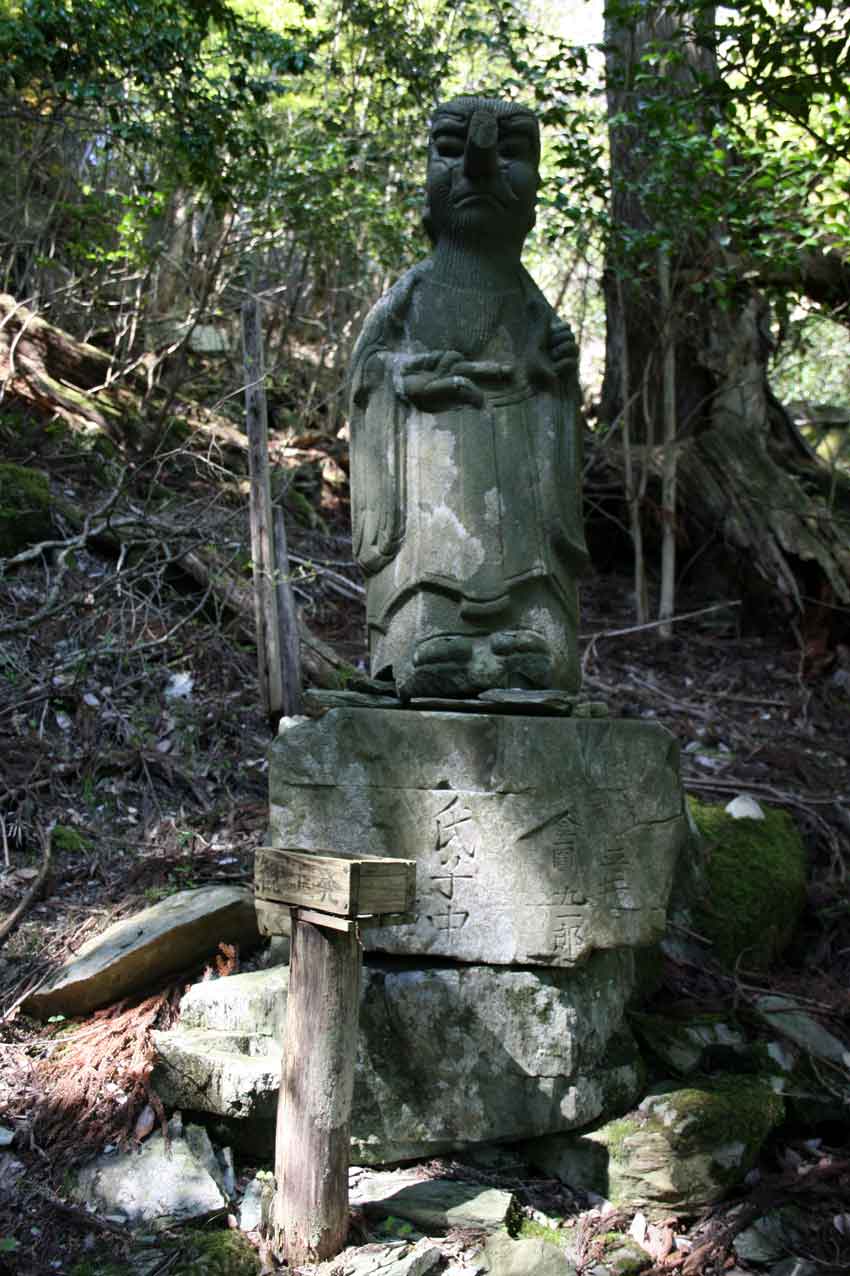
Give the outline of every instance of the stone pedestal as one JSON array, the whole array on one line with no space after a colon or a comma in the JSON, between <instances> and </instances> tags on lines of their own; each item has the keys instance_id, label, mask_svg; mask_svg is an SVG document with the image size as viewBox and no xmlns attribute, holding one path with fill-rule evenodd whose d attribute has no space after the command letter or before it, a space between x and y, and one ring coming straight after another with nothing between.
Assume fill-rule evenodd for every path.
<instances>
[{"instance_id":1,"label":"stone pedestal","mask_svg":"<svg viewBox=\"0 0 850 1276\"><path fill-rule=\"evenodd\" d=\"M272 749L270 773L272 843L286 848L403 857L417 861L416 925L364 931L365 949L395 955L440 957L468 963L573 967L597 951L648 945L661 938L676 859L689 833L678 769L678 745L665 728L646 722L491 714L340 708L317 720L285 718Z\"/></svg>"},{"instance_id":2,"label":"stone pedestal","mask_svg":"<svg viewBox=\"0 0 850 1276\"><path fill-rule=\"evenodd\" d=\"M459 1151L469 1144L569 1131L627 1110L639 1095L643 1068L624 1013L637 992L635 949L660 938L675 861L688 836L674 740L661 726L639 722L342 707L319 719L285 719L270 756L272 839L283 848L408 858L417 861L416 923L362 933L367 951L363 972L352 1119L352 1158L375 1164ZM228 1137L258 1153L270 1147L278 1081L284 975L272 970L220 981L189 994L178 1029L158 1034L157 1088L168 1102L217 1114L231 1125Z\"/></svg>"}]
</instances>

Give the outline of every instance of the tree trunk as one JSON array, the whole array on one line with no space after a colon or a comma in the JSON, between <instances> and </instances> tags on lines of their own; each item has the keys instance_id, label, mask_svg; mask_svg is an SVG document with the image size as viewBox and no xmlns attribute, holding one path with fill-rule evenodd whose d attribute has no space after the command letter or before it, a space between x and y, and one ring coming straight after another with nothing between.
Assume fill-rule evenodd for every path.
<instances>
[{"instance_id":1,"label":"tree trunk","mask_svg":"<svg viewBox=\"0 0 850 1276\"><path fill-rule=\"evenodd\" d=\"M608 103L611 121L612 213L615 231L606 269L607 346L601 417L612 424L628 417L632 440L644 443L652 473L660 479L671 444L661 446L665 391L674 386L678 496L677 531L687 530L690 560L708 566L701 551L713 543L734 556L733 580L745 586L754 571L791 611L803 610L808 596L850 602L850 554L834 506L850 507L850 484L828 473L799 437L789 417L770 391L766 370L771 347L767 308L752 279L742 278L721 305L712 289L694 287L734 260L734 248L721 247L724 226L704 230L701 240L685 229L677 238L675 224L664 225L663 199L653 187L653 123L646 124L662 92L673 102L697 81L716 74L708 31L698 45L683 36L675 13L662 4L641 7L639 21L612 5L606 16ZM649 240L640 260L618 245L636 244L653 228L670 243L672 316L664 305L658 275L659 251ZM657 70L654 82L647 69L667 65L659 55L662 44L679 52L670 71ZM675 356L664 373L664 327L674 334ZM810 265L809 274L821 281L826 272Z\"/></svg>"},{"instance_id":2,"label":"tree trunk","mask_svg":"<svg viewBox=\"0 0 850 1276\"><path fill-rule=\"evenodd\" d=\"M611 216L614 229L603 279L606 308L606 358L600 415L604 421L615 422L624 409L624 365L628 370L632 439L636 444L662 438L662 361L666 320L657 271L657 251L650 247L638 259L628 249L636 231L640 236L655 229L652 210L647 208L640 194L653 161L652 147L641 135L640 119L661 95L692 88L691 75L714 75L716 66L710 50L681 36L680 20L662 4L641 6L641 18L624 22L617 4L608 9L605 22L606 75L611 173ZM676 321L676 415L681 428L693 429L705 417L711 394L711 380L698 357L707 335L707 317L696 307L688 307L687 322ZM657 84L646 78L647 65L654 49L674 45L682 50L685 59L677 69L658 74ZM672 248L671 273L676 276L684 264L692 266L695 254L705 256L705 245L696 245L689 237Z\"/></svg>"}]
</instances>

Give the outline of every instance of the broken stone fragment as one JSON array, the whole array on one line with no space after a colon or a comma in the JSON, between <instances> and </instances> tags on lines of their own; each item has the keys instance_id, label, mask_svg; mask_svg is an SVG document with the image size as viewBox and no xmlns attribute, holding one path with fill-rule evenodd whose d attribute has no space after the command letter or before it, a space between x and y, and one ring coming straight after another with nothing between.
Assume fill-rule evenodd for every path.
<instances>
[{"instance_id":1,"label":"broken stone fragment","mask_svg":"<svg viewBox=\"0 0 850 1276\"><path fill-rule=\"evenodd\" d=\"M179 892L130 917L117 922L82 946L70 961L66 962L47 984L27 998L22 1007L25 1013L41 1018L54 1014L82 1015L149 986L158 980L197 964L214 952L220 942L234 943L245 949L259 942L252 892L244 887L212 886Z\"/></svg>"},{"instance_id":2,"label":"broken stone fragment","mask_svg":"<svg viewBox=\"0 0 850 1276\"><path fill-rule=\"evenodd\" d=\"M315 1270L316 1276L423 1276L443 1261L442 1251L428 1239L424 1238L412 1245L404 1241L393 1241L386 1243L372 1243L364 1246L345 1249L337 1256L319 1265Z\"/></svg>"},{"instance_id":3,"label":"broken stone fragment","mask_svg":"<svg viewBox=\"0 0 850 1276\"><path fill-rule=\"evenodd\" d=\"M79 1171L71 1190L75 1199L112 1219L120 1219L130 1224L146 1224L161 1228L188 1221L208 1218L224 1209L228 1203L210 1169L215 1156L205 1132L199 1127L187 1126L186 1137L172 1137L168 1149L161 1132L157 1132L139 1148L116 1155L101 1155Z\"/></svg>"},{"instance_id":4,"label":"broken stone fragment","mask_svg":"<svg viewBox=\"0 0 850 1276\"><path fill-rule=\"evenodd\" d=\"M394 1217L407 1220L427 1232L446 1231L452 1228L471 1228L494 1230L503 1226L515 1205L512 1193L456 1180L422 1179L413 1174L389 1171L371 1173L360 1178L350 1192L350 1203L363 1209L367 1216L381 1218Z\"/></svg>"}]
</instances>

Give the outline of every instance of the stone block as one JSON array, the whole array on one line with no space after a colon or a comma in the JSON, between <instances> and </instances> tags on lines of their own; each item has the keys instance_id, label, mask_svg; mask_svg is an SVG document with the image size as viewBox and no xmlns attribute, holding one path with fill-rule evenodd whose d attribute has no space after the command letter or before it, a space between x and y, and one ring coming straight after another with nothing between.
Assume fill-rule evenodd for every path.
<instances>
[{"instance_id":1,"label":"stone block","mask_svg":"<svg viewBox=\"0 0 850 1276\"><path fill-rule=\"evenodd\" d=\"M220 940L245 946L256 944L259 939L252 894L244 887L210 886L174 894L128 918L118 921L82 946L48 983L23 1002L24 1012L41 1018L56 1013L81 1016L141 989L167 975L187 969L215 952Z\"/></svg>"},{"instance_id":2,"label":"stone block","mask_svg":"<svg viewBox=\"0 0 850 1276\"><path fill-rule=\"evenodd\" d=\"M274 1037L280 1041L285 1023L289 976L289 966L275 966L266 970L252 971L197 983L191 986L180 1002L180 1028L199 1028Z\"/></svg>"},{"instance_id":3,"label":"stone block","mask_svg":"<svg viewBox=\"0 0 850 1276\"><path fill-rule=\"evenodd\" d=\"M595 951L654 943L664 933L666 905L677 858L689 835L678 768L678 745L658 724L634 721L340 708L317 720L285 718L269 759L272 844L284 848L410 858L417 862L416 924L365 931L366 950L405 955L429 955L467 962L571 967Z\"/></svg>"},{"instance_id":4,"label":"stone block","mask_svg":"<svg viewBox=\"0 0 850 1276\"><path fill-rule=\"evenodd\" d=\"M622 1018L634 981L632 956L625 952L595 954L579 970L544 970L447 965L418 969L373 959L364 967L352 1118L352 1159L365 1165L429 1156L492 1140L526 1138L552 1131L574 1129L635 1102L643 1079L639 1058ZM280 1072L280 1049L273 1037L253 1034L242 1012L224 1013L219 1002L192 1001L194 1027L154 1033L159 1058L153 1082L166 1103L244 1122L248 1138L240 1139L232 1121L227 1138L259 1148L271 1145ZM219 981L220 997L232 989L235 1006L246 1006L233 977ZM231 1032L205 1027L212 1020L232 1023ZM279 980L279 973L271 969L256 979Z\"/></svg>"},{"instance_id":5,"label":"stone block","mask_svg":"<svg viewBox=\"0 0 850 1276\"><path fill-rule=\"evenodd\" d=\"M173 1031L152 1033L158 1056L153 1079L155 1087L163 1101L170 1106L247 1120L260 1119L269 1121L273 1130L281 1072L280 1049L271 1038L253 1038L243 1034L179 1028Z\"/></svg>"},{"instance_id":6,"label":"stone block","mask_svg":"<svg viewBox=\"0 0 850 1276\"><path fill-rule=\"evenodd\" d=\"M487 1240L484 1251L488 1272L493 1276L535 1276L576 1276L576 1267L566 1259L563 1249L555 1243L536 1238L513 1239L505 1232L497 1232Z\"/></svg>"}]
</instances>

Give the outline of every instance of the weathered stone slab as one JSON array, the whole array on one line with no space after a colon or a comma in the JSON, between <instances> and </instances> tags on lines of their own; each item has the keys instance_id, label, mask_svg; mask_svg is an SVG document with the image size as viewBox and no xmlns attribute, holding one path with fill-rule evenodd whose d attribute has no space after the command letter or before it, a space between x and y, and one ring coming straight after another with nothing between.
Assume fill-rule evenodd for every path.
<instances>
[{"instance_id":1,"label":"weathered stone slab","mask_svg":"<svg viewBox=\"0 0 850 1276\"><path fill-rule=\"evenodd\" d=\"M827 1031L792 998L769 994L757 998L754 1003L757 1014L773 1029L779 1032L814 1057L843 1070L845 1085L850 1067L850 1052L843 1042Z\"/></svg>"},{"instance_id":2,"label":"weathered stone slab","mask_svg":"<svg viewBox=\"0 0 850 1276\"><path fill-rule=\"evenodd\" d=\"M443 1262L442 1250L425 1237L413 1244L400 1239L384 1243L371 1243L363 1246L346 1248L340 1254L314 1268L316 1276L421 1276Z\"/></svg>"},{"instance_id":3,"label":"weathered stone slab","mask_svg":"<svg viewBox=\"0 0 850 1276\"><path fill-rule=\"evenodd\" d=\"M177 893L136 914L115 924L88 942L57 973L51 981L23 1002L24 1012L40 1017L57 1013L80 1015L119 999L164 976L185 969L215 951L220 940L246 946L257 943L259 939L252 894L247 888L232 886L211 886Z\"/></svg>"},{"instance_id":4,"label":"weathered stone slab","mask_svg":"<svg viewBox=\"0 0 850 1276\"><path fill-rule=\"evenodd\" d=\"M678 770L678 746L666 730L654 723L508 715L337 709L317 721L285 719L271 752L270 773L272 844L295 849L395 856L417 860L416 925L402 928L374 928L364 938L368 950L400 954L427 954L474 962L572 966L596 950L652 943L660 938L676 859L689 834Z\"/></svg>"},{"instance_id":5,"label":"weathered stone slab","mask_svg":"<svg viewBox=\"0 0 850 1276\"><path fill-rule=\"evenodd\" d=\"M361 1164L377 1164L433 1155L489 1140L516 1139L583 1126L613 1109L622 1110L637 1098L643 1074L632 1039L622 1025L625 1008L634 987L633 960L628 952L595 954L579 970L517 970L494 967L449 966L413 969L375 960L364 969L352 1120L352 1157ZM159 1057L153 1081L164 1100L175 1106L254 1123L248 1141L265 1148L271 1144L280 1072L280 1047L272 1036L254 1034L248 1004L235 987L233 1012L224 1014L218 1002L191 1001L194 1027L154 1033ZM213 1022L231 1021L231 1032L203 1027L206 1008ZM218 981L222 997L237 977ZM278 973L270 970L263 977L272 981Z\"/></svg>"},{"instance_id":6,"label":"weathered stone slab","mask_svg":"<svg viewBox=\"0 0 850 1276\"><path fill-rule=\"evenodd\" d=\"M453 1227L492 1230L502 1227L514 1206L513 1193L457 1180L429 1179L392 1171L371 1174L360 1179L350 1191L350 1204L363 1208L366 1213L379 1218L391 1216L406 1219L427 1233L445 1231Z\"/></svg>"},{"instance_id":7,"label":"weathered stone slab","mask_svg":"<svg viewBox=\"0 0 850 1276\"><path fill-rule=\"evenodd\" d=\"M260 1119L274 1123L281 1070L280 1046L270 1037L253 1037L247 1034L191 1028L178 1028L169 1032L153 1032L158 1058L153 1082L162 1100L170 1106L247 1120Z\"/></svg>"}]
</instances>

